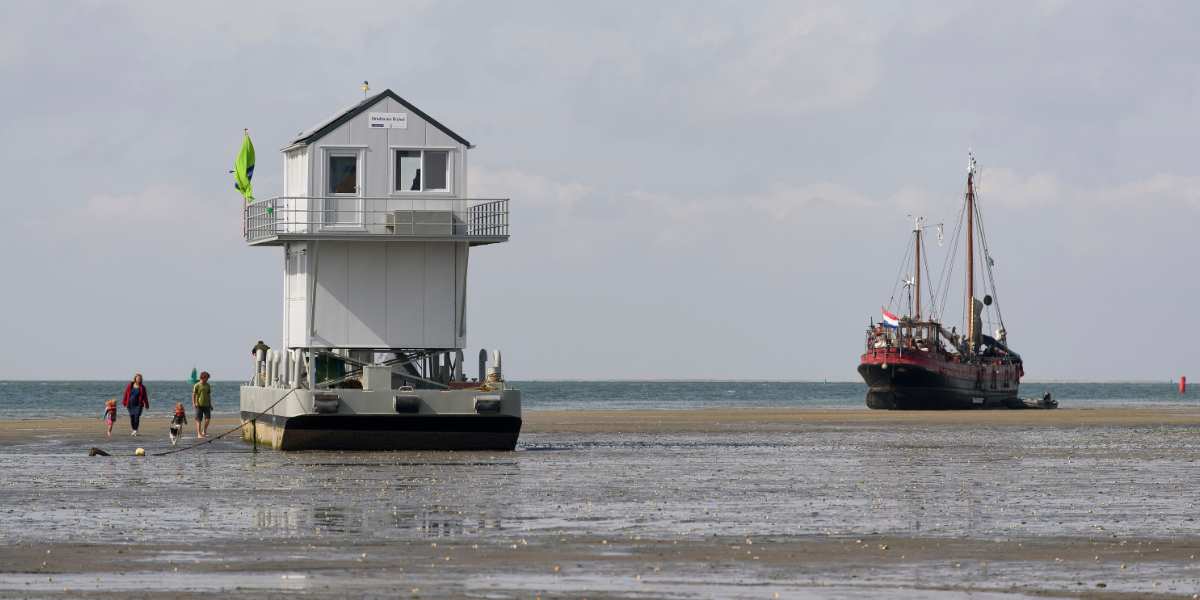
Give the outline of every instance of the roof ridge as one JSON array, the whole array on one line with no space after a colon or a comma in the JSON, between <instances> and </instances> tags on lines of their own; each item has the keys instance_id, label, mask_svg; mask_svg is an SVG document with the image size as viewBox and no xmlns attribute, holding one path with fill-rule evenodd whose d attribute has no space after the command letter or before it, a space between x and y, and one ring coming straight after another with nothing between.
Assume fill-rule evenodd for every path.
<instances>
[{"instance_id":1,"label":"roof ridge","mask_svg":"<svg viewBox=\"0 0 1200 600\"><path fill-rule=\"evenodd\" d=\"M386 97L396 101L420 117L429 124L434 126L457 141L469 147L472 145L465 139L399 96L389 88L379 93L369 97L336 113L309 129L301 133L290 141L286 147L289 148L298 144L308 144L334 130L360 114Z\"/></svg>"}]
</instances>

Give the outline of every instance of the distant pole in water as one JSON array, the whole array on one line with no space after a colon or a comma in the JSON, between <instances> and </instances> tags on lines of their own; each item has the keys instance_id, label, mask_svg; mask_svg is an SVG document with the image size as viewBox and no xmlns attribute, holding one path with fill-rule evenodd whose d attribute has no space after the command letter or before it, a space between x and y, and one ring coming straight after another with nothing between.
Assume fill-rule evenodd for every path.
<instances>
[{"instance_id":1,"label":"distant pole in water","mask_svg":"<svg viewBox=\"0 0 1200 600\"><path fill-rule=\"evenodd\" d=\"M1186 389L1186 377L1182 376L1180 378L1179 389L1180 393L1185 393Z\"/></svg>"}]
</instances>

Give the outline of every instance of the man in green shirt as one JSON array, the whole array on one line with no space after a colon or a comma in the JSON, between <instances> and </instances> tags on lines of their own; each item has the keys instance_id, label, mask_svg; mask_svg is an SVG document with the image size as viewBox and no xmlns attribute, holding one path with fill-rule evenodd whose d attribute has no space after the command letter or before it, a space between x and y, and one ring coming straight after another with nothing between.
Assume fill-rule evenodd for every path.
<instances>
[{"instance_id":1,"label":"man in green shirt","mask_svg":"<svg viewBox=\"0 0 1200 600\"><path fill-rule=\"evenodd\" d=\"M212 405L211 402L211 388L208 382L210 375L207 371L200 373L200 381L196 383L193 390L192 401L196 411L197 437L200 438L207 437L207 429L211 416Z\"/></svg>"}]
</instances>

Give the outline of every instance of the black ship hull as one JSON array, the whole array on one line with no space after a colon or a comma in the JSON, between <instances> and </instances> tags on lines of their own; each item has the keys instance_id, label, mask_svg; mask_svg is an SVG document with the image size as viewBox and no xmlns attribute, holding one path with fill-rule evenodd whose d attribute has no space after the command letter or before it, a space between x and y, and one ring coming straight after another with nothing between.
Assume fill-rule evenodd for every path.
<instances>
[{"instance_id":1,"label":"black ship hull","mask_svg":"<svg viewBox=\"0 0 1200 600\"><path fill-rule=\"evenodd\" d=\"M979 374L986 367L975 365L955 365L954 373L935 365L923 365L908 363L881 363L863 362L857 369L869 387L866 399L869 408L891 410L963 410L1011 408L1021 403L1016 385L994 389L980 383L988 381Z\"/></svg>"}]
</instances>

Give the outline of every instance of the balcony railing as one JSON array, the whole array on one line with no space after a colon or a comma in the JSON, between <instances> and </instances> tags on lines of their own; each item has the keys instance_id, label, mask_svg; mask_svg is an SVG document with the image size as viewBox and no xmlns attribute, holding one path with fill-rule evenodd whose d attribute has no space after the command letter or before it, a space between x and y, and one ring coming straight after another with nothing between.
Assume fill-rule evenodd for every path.
<instances>
[{"instance_id":1,"label":"balcony railing","mask_svg":"<svg viewBox=\"0 0 1200 600\"><path fill-rule=\"evenodd\" d=\"M246 206L244 211L245 235L247 243L288 236L365 235L410 236L418 237L445 236L492 237L508 235L508 199L436 199L416 198L328 197L280 197L256 201Z\"/></svg>"}]
</instances>

